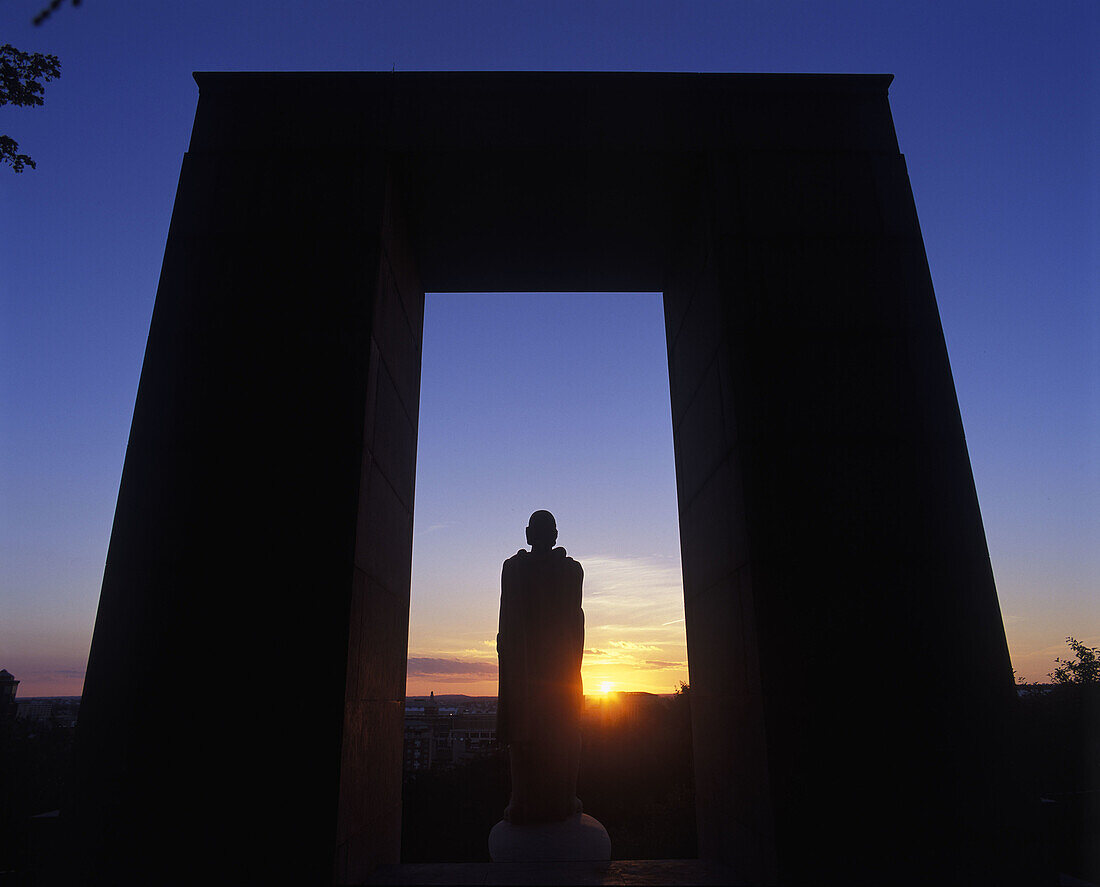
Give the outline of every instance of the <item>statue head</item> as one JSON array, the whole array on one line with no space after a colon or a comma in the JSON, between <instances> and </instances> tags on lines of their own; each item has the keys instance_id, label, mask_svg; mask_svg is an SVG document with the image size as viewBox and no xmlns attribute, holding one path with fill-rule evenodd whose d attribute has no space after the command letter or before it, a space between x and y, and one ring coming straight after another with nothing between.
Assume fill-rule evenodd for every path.
<instances>
[{"instance_id":1,"label":"statue head","mask_svg":"<svg viewBox=\"0 0 1100 887\"><path fill-rule=\"evenodd\" d=\"M533 551L548 550L552 549L557 539L557 530L555 518L548 510L538 510L531 515L526 530L526 538Z\"/></svg>"}]
</instances>

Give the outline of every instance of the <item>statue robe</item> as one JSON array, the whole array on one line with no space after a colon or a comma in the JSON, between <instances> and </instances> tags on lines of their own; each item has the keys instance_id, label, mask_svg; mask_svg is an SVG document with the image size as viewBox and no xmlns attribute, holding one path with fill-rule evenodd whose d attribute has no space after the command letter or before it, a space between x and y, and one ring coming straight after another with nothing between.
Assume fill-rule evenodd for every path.
<instances>
[{"instance_id":1,"label":"statue robe","mask_svg":"<svg viewBox=\"0 0 1100 887\"><path fill-rule=\"evenodd\" d=\"M497 741L512 748L513 802L506 817L516 821L540 821L565 817L580 808L575 798L576 768L579 752L583 691L580 671L584 639L584 616L581 608L583 569L559 547L545 553L522 550L504 562L497 647L499 665L497 723Z\"/></svg>"}]
</instances>

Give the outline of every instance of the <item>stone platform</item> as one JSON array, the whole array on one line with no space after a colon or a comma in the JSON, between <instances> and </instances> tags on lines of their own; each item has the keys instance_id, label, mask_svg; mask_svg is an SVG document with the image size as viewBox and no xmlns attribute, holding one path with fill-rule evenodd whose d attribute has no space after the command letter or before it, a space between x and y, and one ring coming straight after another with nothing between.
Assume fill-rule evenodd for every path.
<instances>
[{"instance_id":1,"label":"stone platform","mask_svg":"<svg viewBox=\"0 0 1100 887\"><path fill-rule=\"evenodd\" d=\"M495 825L489 835L489 855L495 863L538 862L580 862L606 866L611 860L611 844L607 831L596 819L586 814L579 813L561 822L524 825L516 825L502 820Z\"/></svg>"},{"instance_id":2,"label":"stone platform","mask_svg":"<svg viewBox=\"0 0 1100 887\"><path fill-rule=\"evenodd\" d=\"M582 885L665 885L669 887L685 887L689 885L730 885L739 883L730 871L719 863L695 859L671 860L631 860L611 862L606 868L598 868L590 864L570 862L459 863L427 863L380 866L365 883L371 885L485 885L553 885L559 887Z\"/></svg>"}]
</instances>

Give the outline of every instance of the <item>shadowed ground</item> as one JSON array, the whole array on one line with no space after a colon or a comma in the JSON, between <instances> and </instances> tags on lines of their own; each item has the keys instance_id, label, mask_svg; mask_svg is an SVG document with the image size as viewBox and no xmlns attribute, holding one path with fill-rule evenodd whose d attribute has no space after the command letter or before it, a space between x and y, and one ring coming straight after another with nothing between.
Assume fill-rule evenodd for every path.
<instances>
[{"instance_id":1,"label":"shadowed ground","mask_svg":"<svg viewBox=\"0 0 1100 887\"><path fill-rule=\"evenodd\" d=\"M366 883L371 885L724 885L732 883L730 873L718 863L702 860L639 860L612 862L605 871L598 871L589 865L566 863L460 863L414 864L382 866Z\"/></svg>"}]
</instances>

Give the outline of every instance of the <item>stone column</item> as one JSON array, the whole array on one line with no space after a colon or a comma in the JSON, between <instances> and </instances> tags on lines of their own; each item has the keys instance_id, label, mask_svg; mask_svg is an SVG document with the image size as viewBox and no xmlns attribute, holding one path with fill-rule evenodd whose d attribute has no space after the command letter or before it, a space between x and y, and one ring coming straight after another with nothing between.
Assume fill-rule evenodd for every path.
<instances>
[{"instance_id":1,"label":"stone column","mask_svg":"<svg viewBox=\"0 0 1100 887\"><path fill-rule=\"evenodd\" d=\"M399 860L400 768L423 300L393 195L387 191L390 165L382 152L328 150L313 158L279 150L278 141L243 147L232 144L233 108L204 95L191 151L184 160L144 362L109 549L78 728L74 798L64 813L82 871L77 879L110 884L220 881L322 883L360 880L373 864Z\"/></svg>"},{"instance_id":2,"label":"stone column","mask_svg":"<svg viewBox=\"0 0 1100 887\"><path fill-rule=\"evenodd\" d=\"M1008 653L948 360L903 158L889 150L803 150L711 153L696 210L665 292L697 775L700 856L726 860L749 882L809 883L907 881L970 883L1030 876L1021 865L1028 813L1021 808L1009 738L1014 691Z\"/></svg>"}]
</instances>

